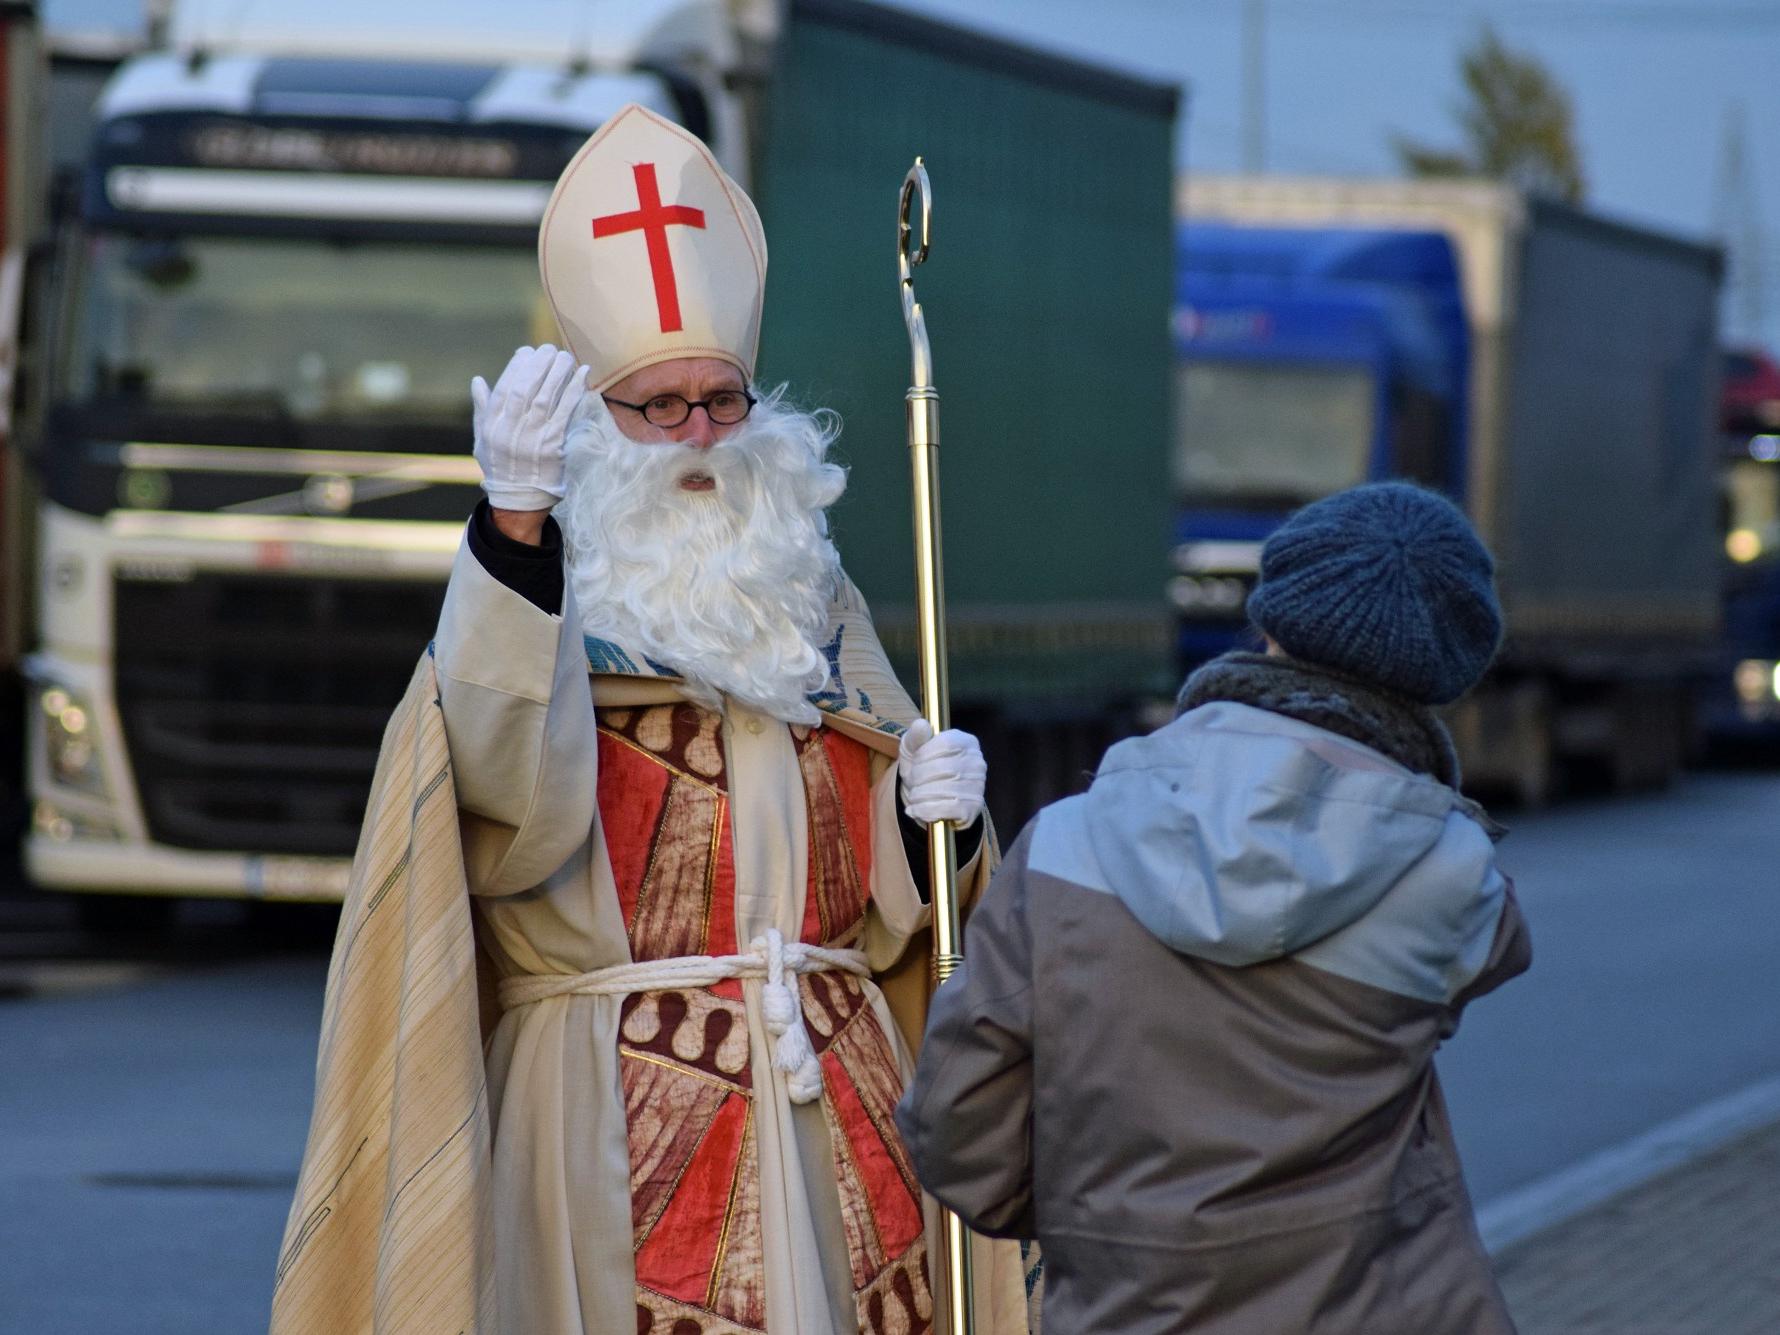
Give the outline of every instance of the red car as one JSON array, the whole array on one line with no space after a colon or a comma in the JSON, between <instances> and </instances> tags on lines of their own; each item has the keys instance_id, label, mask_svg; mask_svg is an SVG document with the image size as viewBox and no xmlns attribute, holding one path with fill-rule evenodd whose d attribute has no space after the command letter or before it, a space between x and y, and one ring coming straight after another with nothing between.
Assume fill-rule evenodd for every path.
<instances>
[{"instance_id":1,"label":"red car","mask_svg":"<svg viewBox=\"0 0 1780 1335\"><path fill-rule=\"evenodd\" d=\"M1745 347L1726 350L1722 364L1721 427L1728 434L1746 436L1780 432L1780 363L1762 348Z\"/></svg>"}]
</instances>

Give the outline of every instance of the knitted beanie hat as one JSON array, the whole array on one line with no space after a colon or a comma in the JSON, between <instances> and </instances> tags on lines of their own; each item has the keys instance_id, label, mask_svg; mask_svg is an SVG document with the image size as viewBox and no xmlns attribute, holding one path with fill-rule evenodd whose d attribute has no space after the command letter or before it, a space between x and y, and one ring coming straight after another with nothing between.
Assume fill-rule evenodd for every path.
<instances>
[{"instance_id":1,"label":"knitted beanie hat","mask_svg":"<svg viewBox=\"0 0 1780 1335\"><path fill-rule=\"evenodd\" d=\"M1303 507L1273 534L1262 550L1260 579L1246 606L1252 622L1295 659L1344 671L1424 704L1443 705L1458 699L1482 677L1499 647L1504 625L1493 582L1494 562L1463 513L1439 494L1400 482L1357 486Z\"/></svg>"}]
</instances>

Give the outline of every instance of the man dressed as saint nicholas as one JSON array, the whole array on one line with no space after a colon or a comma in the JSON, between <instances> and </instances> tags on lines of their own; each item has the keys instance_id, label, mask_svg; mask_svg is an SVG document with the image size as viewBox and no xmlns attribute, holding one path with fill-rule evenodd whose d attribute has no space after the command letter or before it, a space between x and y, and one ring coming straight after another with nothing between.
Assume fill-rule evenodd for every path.
<instances>
[{"instance_id":1,"label":"man dressed as saint nicholas","mask_svg":"<svg viewBox=\"0 0 1780 1335\"><path fill-rule=\"evenodd\" d=\"M693 135L634 105L615 114L564 170L541 225L542 279L566 347L521 348L493 384L473 383L475 449L486 482L452 573L432 657L483 981L485 1082L464 1124L486 1115L486 1163L465 1158L464 1174L490 1184L475 1211L482 1324L510 1335L828 1335L944 1329L937 1221L893 1124L921 1014L925 946L924 823L958 821L965 894L984 881L993 847L982 814L984 760L968 733L930 731L888 669L861 597L844 575L824 519L846 478L825 456L838 428L831 414L802 412L752 384L768 252L754 205ZM349 1284L321 1273L330 1210L346 1211L355 1136L330 1100L352 1063L328 1052L353 968L345 922L332 973L316 1120L282 1264L273 1329L308 1329ZM995 1335L1027 1329L1018 1250L977 1243L977 1329ZM369 1304L395 1311L419 1262L398 1257L385 1213ZM416 969L413 928L387 1063L401 1081ZM419 1182L435 1160L409 1151Z\"/></svg>"}]
</instances>

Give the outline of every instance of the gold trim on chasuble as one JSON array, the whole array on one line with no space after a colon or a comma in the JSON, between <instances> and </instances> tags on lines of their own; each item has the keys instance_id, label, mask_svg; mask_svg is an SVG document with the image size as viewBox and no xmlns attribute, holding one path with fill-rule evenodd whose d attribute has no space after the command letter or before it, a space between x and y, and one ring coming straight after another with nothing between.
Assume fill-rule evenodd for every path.
<instances>
[{"instance_id":1,"label":"gold trim on chasuble","mask_svg":"<svg viewBox=\"0 0 1780 1335\"><path fill-rule=\"evenodd\" d=\"M638 1335L739 1335L766 1330L759 1166L747 1024L739 981L712 986L642 993L625 1000L620 1029L620 1069L629 1133ZM719 715L683 704L599 711L599 806L634 960L736 952L733 852ZM932 1314L918 1186L890 1116L903 1084L893 1051L857 978L832 972L800 979L806 1026L824 1073L823 1106L831 1140L860 1330L874 1333L930 1331ZM814 945L849 946L862 932L871 875L871 754L863 745L825 727L791 730L809 806L809 889L801 938Z\"/></svg>"}]
</instances>

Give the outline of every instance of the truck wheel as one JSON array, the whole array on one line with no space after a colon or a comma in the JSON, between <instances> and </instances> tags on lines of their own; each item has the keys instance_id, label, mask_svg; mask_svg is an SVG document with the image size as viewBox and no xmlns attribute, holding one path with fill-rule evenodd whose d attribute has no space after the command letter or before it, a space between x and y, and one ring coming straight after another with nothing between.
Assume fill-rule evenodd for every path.
<instances>
[{"instance_id":1,"label":"truck wheel","mask_svg":"<svg viewBox=\"0 0 1780 1335\"><path fill-rule=\"evenodd\" d=\"M1552 695L1541 681L1527 680L1508 684L1488 683L1458 706L1449 721L1459 754L1467 790L1506 797L1519 806L1537 809L1550 801L1557 783Z\"/></svg>"},{"instance_id":2,"label":"truck wheel","mask_svg":"<svg viewBox=\"0 0 1780 1335\"><path fill-rule=\"evenodd\" d=\"M23 713L23 685L15 672L0 673L0 874L8 885L17 885L21 880L20 855L29 815L24 776Z\"/></svg>"},{"instance_id":3,"label":"truck wheel","mask_svg":"<svg viewBox=\"0 0 1780 1335\"><path fill-rule=\"evenodd\" d=\"M178 911L178 900L164 896L136 896L93 894L77 895L76 920L81 930L92 935L110 937L156 935L171 927Z\"/></svg>"},{"instance_id":4,"label":"truck wheel","mask_svg":"<svg viewBox=\"0 0 1780 1335\"><path fill-rule=\"evenodd\" d=\"M1680 688L1667 684L1626 686L1620 689L1614 701L1614 735L1609 760L1612 788L1619 793L1649 792L1668 786L1682 766L1686 728L1685 711Z\"/></svg>"},{"instance_id":5,"label":"truck wheel","mask_svg":"<svg viewBox=\"0 0 1780 1335\"><path fill-rule=\"evenodd\" d=\"M340 915L340 905L330 903L295 902L255 900L247 903L246 926L249 936L265 947L278 950L304 950L325 949L334 939Z\"/></svg>"},{"instance_id":6,"label":"truck wheel","mask_svg":"<svg viewBox=\"0 0 1780 1335\"><path fill-rule=\"evenodd\" d=\"M1556 786L1556 764L1551 700L1548 692L1534 684L1529 684L1519 694L1512 733L1515 758L1513 785L1514 796L1522 807L1541 808L1550 802Z\"/></svg>"}]
</instances>

